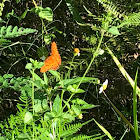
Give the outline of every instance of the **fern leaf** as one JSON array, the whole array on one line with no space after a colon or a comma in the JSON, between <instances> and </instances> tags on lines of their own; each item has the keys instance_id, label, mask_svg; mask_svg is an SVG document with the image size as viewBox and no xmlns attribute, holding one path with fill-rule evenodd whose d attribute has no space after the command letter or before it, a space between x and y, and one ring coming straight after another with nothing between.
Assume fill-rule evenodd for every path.
<instances>
[{"instance_id":1,"label":"fern leaf","mask_svg":"<svg viewBox=\"0 0 140 140\"><path fill-rule=\"evenodd\" d=\"M88 139L92 138L92 136L82 135L79 135L75 136L71 136L74 138L66 138L66 140L90 140Z\"/></svg>"},{"instance_id":2,"label":"fern leaf","mask_svg":"<svg viewBox=\"0 0 140 140\"><path fill-rule=\"evenodd\" d=\"M82 135L76 135L70 136L66 138L62 139L65 140L96 140L101 139L107 135L103 134L105 135L101 135L99 132L99 134L91 135L92 136Z\"/></svg>"},{"instance_id":3,"label":"fern leaf","mask_svg":"<svg viewBox=\"0 0 140 140\"><path fill-rule=\"evenodd\" d=\"M66 137L75 133L84 125L80 123L76 123L78 124L71 124L64 126L61 136L62 137Z\"/></svg>"},{"instance_id":4,"label":"fern leaf","mask_svg":"<svg viewBox=\"0 0 140 140\"><path fill-rule=\"evenodd\" d=\"M83 125L85 125L90 122L94 120L92 119L90 120L89 120L81 124L82 123L70 124L65 126L64 124L62 131L61 129L61 132L60 137L64 137L62 138L70 136L77 132L79 130L80 130Z\"/></svg>"},{"instance_id":5,"label":"fern leaf","mask_svg":"<svg viewBox=\"0 0 140 140\"><path fill-rule=\"evenodd\" d=\"M1 34L2 36L5 32L6 28L7 27L3 26L0 28L0 37L2 37Z\"/></svg>"},{"instance_id":6,"label":"fern leaf","mask_svg":"<svg viewBox=\"0 0 140 140\"><path fill-rule=\"evenodd\" d=\"M101 3L104 8L105 8L106 12L108 12L113 15L115 16L113 17L119 17L117 18L125 17L124 11L123 13L121 13L119 8L117 6L116 7L114 3L109 0L96 0L100 3Z\"/></svg>"},{"instance_id":7,"label":"fern leaf","mask_svg":"<svg viewBox=\"0 0 140 140\"><path fill-rule=\"evenodd\" d=\"M0 37L3 38L12 38L17 37L22 35L26 35L30 33L33 33L37 31L36 29L26 28L22 28L24 27L18 28L16 25L12 30L12 25L10 25L7 27L4 26L0 28Z\"/></svg>"},{"instance_id":8,"label":"fern leaf","mask_svg":"<svg viewBox=\"0 0 140 140\"><path fill-rule=\"evenodd\" d=\"M0 39L0 45L5 46L3 45L7 45L12 42L9 40L5 39L1 38L3 39Z\"/></svg>"},{"instance_id":9,"label":"fern leaf","mask_svg":"<svg viewBox=\"0 0 140 140\"><path fill-rule=\"evenodd\" d=\"M120 27L124 26L125 25L132 26L133 25L137 26L140 25L140 11L139 13L135 13L131 14L128 16L127 17L119 26Z\"/></svg>"}]
</instances>

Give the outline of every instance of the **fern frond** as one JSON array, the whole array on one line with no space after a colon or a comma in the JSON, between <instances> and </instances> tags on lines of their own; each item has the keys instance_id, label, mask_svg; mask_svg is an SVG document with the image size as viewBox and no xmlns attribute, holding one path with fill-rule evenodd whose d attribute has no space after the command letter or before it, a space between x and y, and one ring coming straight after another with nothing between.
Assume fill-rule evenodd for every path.
<instances>
[{"instance_id":1,"label":"fern frond","mask_svg":"<svg viewBox=\"0 0 140 140\"><path fill-rule=\"evenodd\" d=\"M11 41L3 38L1 39L0 40L0 45L6 45L10 43L11 43Z\"/></svg>"},{"instance_id":2,"label":"fern frond","mask_svg":"<svg viewBox=\"0 0 140 140\"><path fill-rule=\"evenodd\" d=\"M117 6L116 7L114 3L108 0L96 0L100 3L101 3L104 8L105 8L106 12L108 12L113 15L115 16L113 17L115 17L118 18L116 17L120 18L125 17L124 11L123 13L121 13L119 8Z\"/></svg>"},{"instance_id":3,"label":"fern frond","mask_svg":"<svg viewBox=\"0 0 140 140\"><path fill-rule=\"evenodd\" d=\"M74 138L69 138L69 137L63 140L91 140L89 139L93 137L92 136L82 135L79 135L75 136L71 136Z\"/></svg>"},{"instance_id":4,"label":"fern frond","mask_svg":"<svg viewBox=\"0 0 140 140\"><path fill-rule=\"evenodd\" d=\"M19 29L16 25L12 30L12 25L7 26L9 27L2 26L0 29L0 38L12 38L17 37L22 35L26 35L30 33L33 33L37 31L36 29L26 28L20 27Z\"/></svg>"},{"instance_id":5,"label":"fern frond","mask_svg":"<svg viewBox=\"0 0 140 140\"><path fill-rule=\"evenodd\" d=\"M76 123L78 124L71 124L64 126L62 132L61 137L66 137L75 133L79 130L80 130L80 128L84 125L80 123Z\"/></svg>"},{"instance_id":6,"label":"fern frond","mask_svg":"<svg viewBox=\"0 0 140 140\"><path fill-rule=\"evenodd\" d=\"M92 136L82 135L76 135L70 136L66 138L62 139L65 140L96 140L101 139L107 135L103 134L105 135L101 135L99 132L99 134L91 135Z\"/></svg>"},{"instance_id":7,"label":"fern frond","mask_svg":"<svg viewBox=\"0 0 140 140\"><path fill-rule=\"evenodd\" d=\"M140 25L140 12L138 13L133 13L126 17L124 21L118 26L119 28L125 25L132 26L132 25L136 26Z\"/></svg>"}]
</instances>

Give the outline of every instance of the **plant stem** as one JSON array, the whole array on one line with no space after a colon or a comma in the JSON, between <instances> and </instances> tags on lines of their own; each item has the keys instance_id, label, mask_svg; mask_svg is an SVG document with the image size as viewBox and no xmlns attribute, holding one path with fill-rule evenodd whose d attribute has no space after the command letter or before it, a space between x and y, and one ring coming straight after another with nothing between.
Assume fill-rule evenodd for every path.
<instances>
[{"instance_id":1,"label":"plant stem","mask_svg":"<svg viewBox=\"0 0 140 140\"><path fill-rule=\"evenodd\" d=\"M135 85L134 81L123 67L117 58L117 56L116 58L112 51L108 48L106 44L105 43L106 48L108 51L108 52L111 56L114 61L118 67L120 71L127 81L129 82L133 89L134 89L134 83ZM137 85L136 89L137 87L136 93L137 91L137 95L139 96L140 99L140 89Z\"/></svg>"},{"instance_id":2,"label":"plant stem","mask_svg":"<svg viewBox=\"0 0 140 140\"><path fill-rule=\"evenodd\" d=\"M88 66L88 67L85 72L82 78L77 87L77 90L85 77L91 66L94 60L99 49L101 45L104 34L104 30L103 29L101 36L101 37L96 50L95 53L94 53L90 63Z\"/></svg>"},{"instance_id":3,"label":"plant stem","mask_svg":"<svg viewBox=\"0 0 140 140\"><path fill-rule=\"evenodd\" d=\"M103 90L104 97L105 96L109 102L115 110L120 116L124 121L126 123L127 123L130 128L134 131L134 127L132 125L124 116L115 106L110 100L107 96Z\"/></svg>"},{"instance_id":4,"label":"plant stem","mask_svg":"<svg viewBox=\"0 0 140 140\"><path fill-rule=\"evenodd\" d=\"M34 115L34 68L33 70L32 79L33 77L32 86L32 101L33 113L33 117ZM34 138L34 122L32 123L33 129L33 140Z\"/></svg>"},{"instance_id":5,"label":"plant stem","mask_svg":"<svg viewBox=\"0 0 140 140\"><path fill-rule=\"evenodd\" d=\"M68 102L70 101L74 94L75 96L75 93L74 93L72 93L70 97L65 104L62 110L63 111L65 107L66 107Z\"/></svg>"},{"instance_id":6,"label":"plant stem","mask_svg":"<svg viewBox=\"0 0 140 140\"><path fill-rule=\"evenodd\" d=\"M33 68L33 72L32 76L33 80L32 85L32 100L33 112L33 117L34 115L34 70Z\"/></svg>"},{"instance_id":7,"label":"plant stem","mask_svg":"<svg viewBox=\"0 0 140 140\"><path fill-rule=\"evenodd\" d=\"M59 108L59 112L61 112L62 105L63 97L65 90L62 90L60 103Z\"/></svg>"},{"instance_id":8,"label":"plant stem","mask_svg":"<svg viewBox=\"0 0 140 140\"><path fill-rule=\"evenodd\" d=\"M77 89L78 89L83 80L91 66L93 62L100 47L103 39L104 34L104 30L103 29L101 36L101 37L96 50L94 54L92 59L91 60L90 65L89 63L88 67L85 72L81 80L77 86L76 90ZM62 110L64 110L64 108L65 108L67 104L75 94L74 92L73 95L72 93L69 99L68 99L64 106ZM72 62L74 58L75 57L73 57Z\"/></svg>"},{"instance_id":9,"label":"plant stem","mask_svg":"<svg viewBox=\"0 0 140 140\"><path fill-rule=\"evenodd\" d=\"M34 5L35 5L35 9L36 8L38 7L35 1L36 0L32 0Z\"/></svg>"},{"instance_id":10,"label":"plant stem","mask_svg":"<svg viewBox=\"0 0 140 140\"><path fill-rule=\"evenodd\" d=\"M67 74L65 79L69 78L68 77L68 75L70 79L70 76L71 66L74 60L75 56L76 55L74 55L71 62L70 67Z\"/></svg>"}]
</instances>

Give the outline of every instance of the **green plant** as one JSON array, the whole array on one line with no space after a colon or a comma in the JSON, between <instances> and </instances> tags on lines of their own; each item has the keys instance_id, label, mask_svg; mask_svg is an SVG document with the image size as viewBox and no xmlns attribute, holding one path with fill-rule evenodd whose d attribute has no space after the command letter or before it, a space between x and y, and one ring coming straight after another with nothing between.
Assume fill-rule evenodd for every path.
<instances>
[{"instance_id":1,"label":"green plant","mask_svg":"<svg viewBox=\"0 0 140 140\"><path fill-rule=\"evenodd\" d=\"M81 1L65 0L69 10L77 24L78 25L72 24L80 30L80 37L82 33L82 42L86 41L89 45L84 45L88 48L81 48L82 55L79 58L74 56L71 61L67 62L68 61L63 62L62 66L69 70L67 71L61 71L61 73L50 70L47 74L43 72L43 79L38 75L36 73L36 69L38 69L44 64L30 58L30 62L25 66L30 72L33 77L16 77L13 75L8 75L0 76L0 89L4 94L8 88L13 90L21 94L17 104L18 111L16 115L12 115L6 120L0 124L2 131L0 139L48 139L62 139L66 140L83 139L101 139L106 135L110 140L114 139L108 131L103 126L94 119L89 120L84 123L81 123L82 116L86 109L90 109L96 107L95 105L89 104L80 98L79 93L84 93L85 91L84 87L88 81L90 86L90 84L99 84L98 79L93 77L94 63L96 66L95 72L97 73L98 65L107 58L103 53L107 49L112 58L119 68L121 72L128 81L134 90L133 95L133 105L134 127L115 106L108 97L104 94L110 104L114 109L122 118L127 125L133 130L137 139L139 138L137 117L136 96L139 95L139 88L129 75L115 56L111 50L117 50L118 54L120 50L113 46L114 44L119 46L123 45L122 38L128 40L124 43L132 43L127 36L123 38L132 28L130 27L136 27L140 24L139 12L128 12L129 8L123 10L113 2L109 0L97 0L98 4L96 6L92 5L94 2L89 3ZM50 7L42 6L42 0L41 5L33 0L32 1L35 7L31 9L26 6L24 12L22 12L21 16L13 15L17 13L12 9L12 12L7 14L7 18L17 18L20 22L27 16L27 12L34 13L39 17L42 25L42 29L39 28L39 34L32 43L17 42L10 45L11 41L6 38L19 37L17 36L26 35L26 31L34 31L30 28L26 30L26 28L21 31L21 28L9 26L7 20L7 26L2 26L1 30L1 38L0 43L2 47L0 50L3 51L11 50L15 49L15 54L18 54L17 50L12 46L20 45L24 58L28 61L28 56L34 56L29 53L30 48L34 46L37 40L42 40L41 47L35 46L38 48L37 53L40 58L46 57L48 53L46 50L45 45L50 43L52 38L55 38L54 32L57 32L64 35L64 33L60 31L55 27L49 27L55 23L53 15L55 14L55 10L62 2L61 0L53 10ZM104 135L99 134L91 135L78 134L80 129L85 125L93 120L97 126L106 134ZM72 42L71 44L76 46L75 41L79 36L74 34L70 29L70 33L75 39L73 42L67 38L66 41L68 44L63 43L60 45L69 47L69 42ZM96 100L98 97L98 90L94 91L87 88L87 93L97 94ZM80 65L80 72L84 74L79 78L79 71L75 69ZM65 20L60 22L64 23L64 29L66 26L68 17ZM123 139L129 128L122 135L121 140ZM81 18L82 13L87 13L87 16ZM10 68L20 61L16 60L11 66ZM63 42L57 35L57 41ZM27 50L21 45L27 44ZM17 4L22 1L16 0ZM63 55L62 59L68 57ZM66 12L69 16L69 13L66 9ZM81 3L83 6L80 10ZM90 32L86 29L90 28ZM83 53L85 49L87 53ZM89 58L91 62L87 62ZM11 54L6 53L11 57ZM77 33L76 28L74 28L76 32ZM100 58L99 55L103 55ZM76 57L77 61L74 61ZM82 62L78 61L82 59ZM92 74L92 77L88 76ZM0 12L2 13L3 8ZM39 38L41 35L42 39Z\"/></svg>"},{"instance_id":2,"label":"green plant","mask_svg":"<svg viewBox=\"0 0 140 140\"><path fill-rule=\"evenodd\" d=\"M85 91L77 87L78 82L84 83L89 82L94 83L98 83L98 79L90 77L78 77L74 79L69 79L61 80L58 72L50 70L52 75L59 79L59 81L53 88L48 82L46 74L44 72L44 80L41 79L34 71L42 66L44 64L41 62L37 62L30 58L31 63L26 64L26 69L29 69L32 75L32 78L19 78L15 79L12 75L4 75L1 79L1 90L4 90L6 88L11 88L21 92L20 101L22 102L17 104L18 111L16 115L11 115L7 121L1 122L0 126L2 130L3 137L9 139L44 139L44 137L48 139L64 139L64 140L77 138L82 139L93 139L91 138L98 139L104 136L98 134L93 136L79 135L75 134L82 126L88 123L94 119L92 119L84 123L72 123L77 119L82 119L82 115L85 109L90 109L96 107L96 105L89 104L83 100L78 98L76 99L72 98L77 94ZM68 94L70 95L69 99L64 99L64 94ZM28 94L22 94L26 92L27 90Z\"/></svg>"},{"instance_id":3,"label":"green plant","mask_svg":"<svg viewBox=\"0 0 140 140\"><path fill-rule=\"evenodd\" d=\"M88 35L83 35L84 39L91 45L93 45L92 51L93 55L86 71L83 77L86 75L88 70L90 70L92 64L94 59L96 58L96 54L102 46L102 49L103 47L105 51L106 47L108 51L119 68L121 72L128 81L133 88L134 90L134 85L135 85L134 81L132 79L121 65L110 49L113 44L113 43L117 43L111 40L119 40L119 35L124 35L125 33L120 31L124 31L125 30L127 32L131 26L136 27L140 25L140 16L139 12L132 12L134 13L128 12L124 12L111 1L103 0L97 0L97 2L102 5L98 5L105 9L105 11L102 13L101 14L99 10L96 14L94 14L85 6L86 4L86 2L82 2L83 6L89 17L90 21L93 21L93 24L92 22L88 23L85 23L84 20L82 20L80 15L79 13L77 14L75 13L78 12L75 5L72 0L66 0L66 4L77 23L79 25L83 27L84 26L90 27L92 30L94 34L95 35L86 36ZM134 127L132 125L111 102L111 104L113 107L117 112L123 119L128 125L129 123L130 128L134 131ZM139 87L137 86L135 86L137 95L139 96ZM87 34L87 32L82 33L85 34ZM78 15L76 17L75 14ZM79 20L80 18L82 21ZM90 19L92 18L93 20ZM98 37L101 36L100 38ZM98 46L97 44L98 41ZM97 125L100 127L98 124ZM138 133L137 136L138 138Z\"/></svg>"}]
</instances>

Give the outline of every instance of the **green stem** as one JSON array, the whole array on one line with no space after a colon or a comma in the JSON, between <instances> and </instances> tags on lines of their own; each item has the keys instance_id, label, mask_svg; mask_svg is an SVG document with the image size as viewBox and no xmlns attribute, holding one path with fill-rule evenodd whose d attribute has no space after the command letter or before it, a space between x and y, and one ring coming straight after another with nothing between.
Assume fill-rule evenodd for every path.
<instances>
[{"instance_id":1,"label":"green stem","mask_svg":"<svg viewBox=\"0 0 140 140\"><path fill-rule=\"evenodd\" d=\"M61 112L62 105L63 97L65 91L63 90L62 90L60 103L59 108L59 112Z\"/></svg>"},{"instance_id":2,"label":"green stem","mask_svg":"<svg viewBox=\"0 0 140 140\"><path fill-rule=\"evenodd\" d=\"M93 55L93 57L89 65L88 66L88 67L85 72L83 76L76 89L78 89L83 80L91 66L93 62L100 47L103 39L104 34L104 30L103 29L99 43L96 50L94 54L96 55ZM75 94L74 92L73 95L72 93L69 99L68 99L64 106L62 110L64 110L64 108L65 108L67 104ZM74 60L74 57L73 58Z\"/></svg>"},{"instance_id":3,"label":"green stem","mask_svg":"<svg viewBox=\"0 0 140 140\"><path fill-rule=\"evenodd\" d=\"M112 51L108 48L106 44L105 43L106 48L111 56L118 67L120 71L122 74L130 84L134 90L134 85L135 85L134 81L123 67L117 58L117 56L116 58ZM137 85L136 89L137 87L137 91L136 91L139 97L140 97L140 89Z\"/></svg>"},{"instance_id":4,"label":"green stem","mask_svg":"<svg viewBox=\"0 0 140 140\"><path fill-rule=\"evenodd\" d=\"M75 57L75 55L74 55L71 62L70 67L67 74L65 79L69 78L68 77L68 75L70 79L70 75L71 67Z\"/></svg>"},{"instance_id":5,"label":"green stem","mask_svg":"<svg viewBox=\"0 0 140 140\"><path fill-rule=\"evenodd\" d=\"M103 90L104 97L105 96L109 102L115 110L120 116L124 121L126 123L127 123L130 128L134 131L134 127L132 125L124 116L115 106L110 100L107 96Z\"/></svg>"},{"instance_id":6,"label":"green stem","mask_svg":"<svg viewBox=\"0 0 140 140\"><path fill-rule=\"evenodd\" d=\"M32 88L32 100L33 112L33 117L34 115L34 71L33 69L32 79L33 77Z\"/></svg>"},{"instance_id":7,"label":"green stem","mask_svg":"<svg viewBox=\"0 0 140 140\"><path fill-rule=\"evenodd\" d=\"M33 77L32 86L32 100L33 112L33 117L34 115L34 68L33 70L32 79ZM34 122L32 123L33 129L33 140L34 138L34 130L35 132L34 127Z\"/></svg>"},{"instance_id":8,"label":"green stem","mask_svg":"<svg viewBox=\"0 0 140 140\"><path fill-rule=\"evenodd\" d=\"M32 0L34 5L35 5L35 9L36 8L38 7L35 1L36 0Z\"/></svg>"},{"instance_id":9,"label":"green stem","mask_svg":"<svg viewBox=\"0 0 140 140\"><path fill-rule=\"evenodd\" d=\"M75 94L74 92L73 95L72 93L69 99L68 99L64 106L62 110L63 112L64 108L68 105L67 104Z\"/></svg>"},{"instance_id":10,"label":"green stem","mask_svg":"<svg viewBox=\"0 0 140 140\"><path fill-rule=\"evenodd\" d=\"M82 78L77 87L77 90L85 77L91 66L94 60L99 49L101 45L103 38L104 34L104 30L103 29L99 43L95 52L93 56L89 65L88 66L88 67L85 72Z\"/></svg>"}]
</instances>

